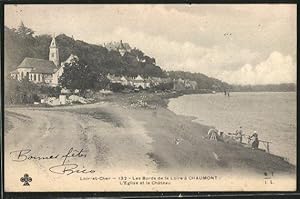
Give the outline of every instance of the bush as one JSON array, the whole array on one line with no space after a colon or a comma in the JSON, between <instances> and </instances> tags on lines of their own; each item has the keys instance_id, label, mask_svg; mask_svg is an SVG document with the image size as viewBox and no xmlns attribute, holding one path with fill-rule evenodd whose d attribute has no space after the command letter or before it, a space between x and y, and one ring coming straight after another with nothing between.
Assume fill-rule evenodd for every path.
<instances>
[{"instance_id":1,"label":"bush","mask_svg":"<svg viewBox=\"0 0 300 199\"><path fill-rule=\"evenodd\" d=\"M58 86L56 87L50 87L46 85L41 85L39 88L39 90L41 94L45 94L50 97L59 97L59 96L61 92L62 88Z\"/></svg>"},{"instance_id":2,"label":"bush","mask_svg":"<svg viewBox=\"0 0 300 199\"><path fill-rule=\"evenodd\" d=\"M32 104L33 102L40 101L40 100L38 96L39 90L39 88L36 84L32 83L26 79L19 81L11 79L7 79L5 88L5 103L8 104Z\"/></svg>"},{"instance_id":3,"label":"bush","mask_svg":"<svg viewBox=\"0 0 300 199\"><path fill-rule=\"evenodd\" d=\"M111 83L110 85L110 89L114 92L119 92L123 90L124 90L125 87L121 84L119 83Z\"/></svg>"},{"instance_id":4,"label":"bush","mask_svg":"<svg viewBox=\"0 0 300 199\"><path fill-rule=\"evenodd\" d=\"M155 87L156 90L162 90L163 91L168 90L172 90L173 88L173 82L169 82L171 83L162 83L156 86Z\"/></svg>"}]
</instances>

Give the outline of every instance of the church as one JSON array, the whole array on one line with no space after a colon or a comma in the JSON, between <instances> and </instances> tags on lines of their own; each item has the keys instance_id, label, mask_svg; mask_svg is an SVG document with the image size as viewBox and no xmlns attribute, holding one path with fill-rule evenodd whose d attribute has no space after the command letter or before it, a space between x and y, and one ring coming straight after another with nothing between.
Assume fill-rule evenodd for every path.
<instances>
[{"instance_id":1,"label":"church","mask_svg":"<svg viewBox=\"0 0 300 199\"><path fill-rule=\"evenodd\" d=\"M57 86L58 84L59 77L63 74L63 69L65 64L70 62L75 59L78 59L78 57L71 54L69 58L64 62L60 63L59 58L59 50L56 44L55 36L53 36L51 43L49 47L49 60L40 59L27 57L22 61L20 65L18 65L16 70L15 70L10 73L11 77L18 80L23 80L21 79L28 78L30 82L38 83L42 83L46 84L50 86Z\"/></svg>"}]
</instances>

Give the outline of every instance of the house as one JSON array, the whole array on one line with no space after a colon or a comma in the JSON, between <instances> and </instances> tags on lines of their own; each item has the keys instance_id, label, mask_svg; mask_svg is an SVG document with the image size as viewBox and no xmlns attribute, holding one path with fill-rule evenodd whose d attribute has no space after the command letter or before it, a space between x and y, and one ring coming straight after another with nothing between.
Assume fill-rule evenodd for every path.
<instances>
[{"instance_id":1,"label":"house","mask_svg":"<svg viewBox=\"0 0 300 199\"><path fill-rule=\"evenodd\" d=\"M157 86L162 83L162 78L158 77L152 77L150 78L149 78L151 82L151 83L153 86Z\"/></svg>"},{"instance_id":2,"label":"house","mask_svg":"<svg viewBox=\"0 0 300 199\"><path fill-rule=\"evenodd\" d=\"M109 74L107 76L111 83L118 83L123 85L124 86L132 86L136 88L142 87L144 89L149 88L153 86L156 86L163 83L170 83L173 81L169 78L165 78L153 77L144 78L140 75L134 78L130 77L122 76L117 76Z\"/></svg>"},{"instance_id":3,"label":"house","mask_svg":"<svg viewBox=\"0 0 300 199\"><path fill-rule=\"evenodd\" d=\"M153 86L157 86L161 84L164 84L173 83L172 79L168 77L169 78L154 77L149 77L150 82L151 80L151 85Z\"/></svg>"},{"instance_id":4,"label":"house","mask_svg":"<svg viewBox=\"0 0 300 199\"><path fill-rule=\"evenodd\" d=\"M142 87L143 89L147 88L150 88L150 81L148 81L143 78L139 75L135 78L134 78L133 82L133 86L137 88Z\"/></svg>"},{"instance_id":5,"label":"house","mask_svg":"<svg viewBox=\"0 0 300 199\"><path fill-rule=\"evenodd\" d=\"M195 81L189 80L185 80L180 78L176 80L174 78L173 83L173 89L176 90L195 90L197 87L197 82Z\"/></svg>"},{"instance_id":6,"label":"house","mask_svg":"<svg viewBox=\"0 0 300 199\"><path fill-rule=\"evenodd\" d=\"M49 60L40 59L27 57L18 65L16 70L10 72L11 77L18 80L23 80L21 79L28 78L30 82L39 83L44 83L51 86L56 86L60 83L58 83L59 78L63 73L63 69L66 63L69 63L73 61L79 57L72 55L64 62L60 63L59 58L59 50L56 44L55 36L53 36L52 40L49 47Z\"/></svg>"},{"instance_id":7,"label":"house","mask_svg":"<svg viewBox=\"0 0 300 199\"><path fill-rule=\"evenodd\" d=\"M109 74L108 73L107 77L110 81L112 83L118 83L122 84L122 82L121 77Z\"/></svg>"},{"instance_id":8,"label":"house","mask_svg":"<svg viewBox=\"0 0 300 199\"><path fill-rule=\"evenodd\" d=\"M133 86L133 82L131 78L123 76L119 77L121 76L117 76L109 74L108 73L107 77L110 81L112 83L118 83L123 85L124 86Z\"/></svg>"},{"instance_id":9,"label":"house","mask_svg":"<svg viewBox=\"0 0 300 199\"><path fill-rule=\"evenodd\" d=\"M186 80L185 79L184 84L186 89L188 89L195 90L197 86L197 82L196 81Z\"/></svg>"},{"instance_id":10,"label":"house","mask_svg":"<svg viewBox=\"0 0 300 199\"><path fill-rule=\"evenodd\" d=\"M133 82L132 78L123 76L121 78L121 84L124 86L133 86Z\"/></svg>"}]
</instances>

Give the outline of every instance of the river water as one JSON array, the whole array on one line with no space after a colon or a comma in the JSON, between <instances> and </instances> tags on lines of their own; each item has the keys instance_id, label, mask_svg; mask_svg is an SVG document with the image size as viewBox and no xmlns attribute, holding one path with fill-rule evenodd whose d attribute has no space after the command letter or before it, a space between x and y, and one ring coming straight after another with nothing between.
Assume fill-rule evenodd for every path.
<instances>
[{"instance_id":1,"label":"river water","mask_svg":"<svg viewBox=\"0 0 300 199\"><path fill-rule=\"evenodd\" d=\"M168 108L177 114L183 115L194 116L198 119L194 121L204 124L214 126L222 131L226 133L233 132L242 125L244 134L252 135L253 131L257 131L260 140L264 140L271 141L270 150L271 153L287 158L290 163L296 164L296 137L297 133L296 128L296 92L241 92L237 93L231 92L229 98L222 93L212 94L203 94L187 95L171 99L169 103ZM260 148L264 148L263 144L260 142Z\"/></svg>"}]
</instances>

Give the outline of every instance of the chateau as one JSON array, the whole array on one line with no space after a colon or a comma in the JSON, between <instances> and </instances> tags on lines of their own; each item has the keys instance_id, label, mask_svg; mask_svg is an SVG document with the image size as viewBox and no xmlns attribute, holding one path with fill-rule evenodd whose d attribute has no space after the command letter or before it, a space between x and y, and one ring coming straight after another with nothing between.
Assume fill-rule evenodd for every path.
<instances>
[{"instance_id":1,"label":"chateau","mask_svg":"<svg viewBox=\"0 0 300 199\"><path fill-rule=\"evenodd\" d=\"M18 65L16 70L15 70L10 73L12 78L19 80L26 78L35 83L44 83L49 85L50 86L57 86L59 78L63 73L64 66L66 63L70 63L73 59L78 59L78 57L71 54L69 58L65 61L61 63L60 64L59 55L59 50L56 44L55 36L53 36L51 43L49 47L49 60L40 59L27 57L22 61L20 65Z\"/></svg>"},{"instance_id":2,"label":"chateau","mask_svg":"<svg viewBox=\"0 0 300 199\"><path fill-rule=\"evenodd\" d=\"M128 43L123 43L121 39L120 42L116 42L104 43L104 47L108 50L110 51L113 50L117 51L122 55L120 56L125 56L123 55L127 52L130 52L131 50L131 48Z\"/></svg>"}]
</instances>

